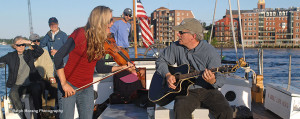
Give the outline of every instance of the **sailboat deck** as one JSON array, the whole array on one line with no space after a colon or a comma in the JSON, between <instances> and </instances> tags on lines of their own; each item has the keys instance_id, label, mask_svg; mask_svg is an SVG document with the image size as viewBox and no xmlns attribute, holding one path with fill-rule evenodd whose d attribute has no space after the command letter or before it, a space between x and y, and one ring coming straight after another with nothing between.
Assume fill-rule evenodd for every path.
<instances>
[{"instance_id":1,"label":"sailboat deck","mask_svg":"<svg viewBox=\"0 0 300 119\"><path fill-rule=\"evenodd\" d=\"M255 119L283 119L274 113L266 109L263 104L253 102L251 103L252 107L252 111L253 117Z\"/></svg>"}]
</instances>

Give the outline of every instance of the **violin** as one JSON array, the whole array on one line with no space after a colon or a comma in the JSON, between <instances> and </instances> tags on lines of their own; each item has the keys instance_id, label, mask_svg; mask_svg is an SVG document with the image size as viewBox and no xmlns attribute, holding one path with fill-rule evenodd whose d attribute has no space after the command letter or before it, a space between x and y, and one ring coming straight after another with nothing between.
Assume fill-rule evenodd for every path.
<instances>
[{"instance_id":1,"label":"violin","mask_svg":"<svg viewBox=\"0 0 300 119\"><path fill-rule=\"evenodd\" d=\"M131 60L130 62L130 58L128 53L125 49L121 48L120 48L116 45L116 41L114 39L113 34L110 33L105 41L104 44L105 53L108 54L113 57L113 60L120 66L127 65L128 62L133 63L131 64L135 65ZM136 68L136 72L139 80L145 80L144 76L142 76L139 70L139 69Z\"/></svg>"}]
</instances>

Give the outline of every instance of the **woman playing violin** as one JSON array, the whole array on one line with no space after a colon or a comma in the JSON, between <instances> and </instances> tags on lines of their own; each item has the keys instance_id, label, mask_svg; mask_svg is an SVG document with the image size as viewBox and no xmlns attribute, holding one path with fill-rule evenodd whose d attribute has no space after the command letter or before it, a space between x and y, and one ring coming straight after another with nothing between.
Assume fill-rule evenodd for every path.
<instances>
[{"instance_id":1,"label":"woman playing violin","mask_svg":"<svg viewBox=\"0 0 300 119\"><path fill-rule=\"evenodd\" d=\"M59 108L64 111L60 114L60 118L67 119L73 119L74 113L75 104L76 102L80 118L88 119L92 119L94 103L93 99L94 95L93 90L93 85L84 88L76 92L75 89L83 86L93 81L93 77L95 66L99 67L104 66L100 64L102 63L97 64L98 61L103 58L105 54L104 43L110 31L110 27L112 26L112 10L105 6L96 6L92 11L89 17L86 25L75 30L69 37L67 41L64 45L56 54L54 58L55 67L57 70L57 72L60 82L59 88L62 90L58 91ZM126 65L125 66L114 66L116 67L105 66L113 71L127 67ZM64 67L63 61L63 57L67 55L69 53L69 59ZM128 65L133 65L130 63L126 64ZM62 97L64 93L64 98Z\"/></svg>"}]
</instances>

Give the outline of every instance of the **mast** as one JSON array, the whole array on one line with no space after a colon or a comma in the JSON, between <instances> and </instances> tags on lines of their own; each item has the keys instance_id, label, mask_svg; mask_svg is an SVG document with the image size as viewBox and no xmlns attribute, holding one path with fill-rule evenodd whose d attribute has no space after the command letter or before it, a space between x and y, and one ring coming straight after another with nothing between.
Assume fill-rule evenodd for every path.
<instances>
[{"instance_id":1,"label":"mast","mask_svg":"<svg viewBox=\"0 0 300 119\"><path fill-rule=\"evenodd\" d=\"M134 46L135 54L135 58L138 58L137 49L137 42L136 27L136 7L135 3L136 5L135 0L133 0L133 22L134 26L133 24L134 28Z\"/></svg>"},{"instance_id":2,"label":"mast","mask_svg":"<svg viewBox=\"0 0 300 119\"><path fill-rule=\"evenodd\" d=\"M30 0L28 0L28 11L29 19L29 23L30 35L34 34L33 33L32 19L31 8Z\"/></svg>"}]
</instances>

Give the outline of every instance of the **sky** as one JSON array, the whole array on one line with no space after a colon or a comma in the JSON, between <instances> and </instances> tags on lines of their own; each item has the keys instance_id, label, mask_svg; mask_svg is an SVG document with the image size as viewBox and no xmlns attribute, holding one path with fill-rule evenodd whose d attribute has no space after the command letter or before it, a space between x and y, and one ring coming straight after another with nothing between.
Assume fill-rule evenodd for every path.
<instances>
[{"instance_id":1,"label":"sky","mask_svg":"<svg viewBox=\"0 0 300 119\"><path fill-rule=\"evenodd\" d=\"M93 8L100 5L104 5L110 7L113 11L113 17L119 17L122 13L125 8L129 8L133 9L133 0L31 0L32 21L34 34L35 33L43 37L50 29L48 25L48 19L51 17L56 17L58 20L60 29L65 32L69 35L78 27L84 26L86 23L89 15ZM0 0L0 39L11 39L16 36L20 35L24 37L29 37L30 33L29 25L28 6L27 4L28 0ZM146 12L149 17L155 9L161 7L165 7L171 10L191 10L193 13L196 19L200 20L208 25L212 22L215 3L215 0L141 0ZM292 6L296 7L300 7L300 0L266 0L266 8L288 8ZM226 9L229 9L229 5L228 0L218 0L216 12L216 16L215 21L221 19L225 14ZM257 7L258 0L240 0L240 6L241 10L251 10ZM231 6L233 10L237 10L237 0L231 0Z\"/></svg>"}]
</instances>

